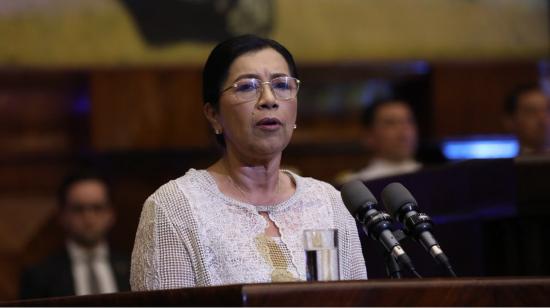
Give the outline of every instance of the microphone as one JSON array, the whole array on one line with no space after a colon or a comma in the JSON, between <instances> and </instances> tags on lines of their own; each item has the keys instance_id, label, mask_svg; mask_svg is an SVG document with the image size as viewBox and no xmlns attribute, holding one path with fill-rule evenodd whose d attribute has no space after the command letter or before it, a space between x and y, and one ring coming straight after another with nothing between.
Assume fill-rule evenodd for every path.
<instances>
[{"instance_id":1,"label":"microphone","mask_svg":"<svg viewBox=\"0 0 550 308\"><path fill-rule=\"evenodd\" d=\"M363 226L363 228L368 237L381 243L390 256L394 258L398 265L405 267L417 276L419 276L414 267L411 260L402 248L390 229L392 222L391 217L386 213L375 208L378 202L367 187L361 181L353 181L344 185L341 190L342 200L349 211Z\"/></svg>"},{"instance_id":2,"label":"microphone","mask_svg":"<svg viewBox=\"0 0 550 308\"><path fill-rule=\"evenodd\" d=\"M445 268L451 276L456 277L451 265L447 257L435 239L431 232L433 225L431 218L426 214L417 212L418 206L416 201L410 192L400 183L391 183L384 188L381 194L384 205L390 214L398 221L403 224L406 234L412 237L424 247L436 261L439 264L445 267Z\"/></svg>"}]
</instances>

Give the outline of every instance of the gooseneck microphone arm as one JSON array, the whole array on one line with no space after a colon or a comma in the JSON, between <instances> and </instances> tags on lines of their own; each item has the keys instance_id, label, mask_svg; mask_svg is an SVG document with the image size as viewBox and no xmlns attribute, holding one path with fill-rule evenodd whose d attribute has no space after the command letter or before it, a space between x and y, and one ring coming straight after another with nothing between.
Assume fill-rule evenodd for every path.
<instances>
[{"instance_id":1,"label":"gooseneck microphone arm","mask_svg":"<svg viewBox=\"0 0 550 308\"><path fill-rule=\"evenodd\" d=\"M379 242L384 247L390 258L394 258L397 264L390 264L387 269L394 268L390 271L396 272L395 265L405 268L410 271L418 277L420 277L416 271L409 256L406 254L390 229L392 222L391 218L388 214L376 209L377 200L363 183L359 181L353 181L343 186L341 192L344 203L350 212L362 225L368 237Z\"/></svg>"},{"instance_id":2,"label":"gooseneck microphone arm","mask_svg":"<svg viewBox=\"0 0 550 308\"><path fill-rule=\"evenodd\" d=\"M453 269L448 258L443 251L431 232L433 225L431 218L427 214L417 212L418 207L417 202L409 191L401 183L391 183L385 187L382 193L382 199L387 210L391 213L394 218L403 224L406 234L421 244L428 253L433 257L437 264L441 265L451 277L457 277Z\"/></svg>"}]
</instances>

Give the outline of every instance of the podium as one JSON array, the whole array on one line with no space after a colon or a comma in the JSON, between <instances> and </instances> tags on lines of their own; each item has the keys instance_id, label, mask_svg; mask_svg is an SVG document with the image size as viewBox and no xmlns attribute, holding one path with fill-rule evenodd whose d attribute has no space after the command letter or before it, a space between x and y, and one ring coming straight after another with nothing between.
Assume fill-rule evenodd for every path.
<instances>
[{"instance_id":1,"label":"podium","mask_svg":"<svg viewBox=\"0 0 550 308\"><path fill-rule=\"evenodd\" d=\"M494 276L550 276L550 247L547 243L550 233L547 223L550 219L550 182L548 178L550 171L550 156L509 159L483 160L473 160L425 169L418 172L364 182L376 197L380 196L384 187L392 182L400 182L408 188L418 202L420 211L429 214L435 223L433 232L459 276L479 277ZM408 239L400 243L413 261L418 272L425 277L435 277L445 275L437 270L431 257L421 246ZM386 274L383 266L372 266L384 263L385 252L380 245L361 233L363 248L370 278L385 278Z\"/></svg>"},{"instance_id":2,"label":"podium","mask_svg":"<svg viewBox=\"0 0 550 308\"><path fill-rule=\"evenodd\" d=\"M550 278L544 277L534 278L478 278L432 279L378 280L359 281L278 283L274 284L252 284L191 288L155 291L118 293L101 295L79 296L6 302L0 303L1 306L546 306L550 305Z\"/></svg>"}]
</instances>

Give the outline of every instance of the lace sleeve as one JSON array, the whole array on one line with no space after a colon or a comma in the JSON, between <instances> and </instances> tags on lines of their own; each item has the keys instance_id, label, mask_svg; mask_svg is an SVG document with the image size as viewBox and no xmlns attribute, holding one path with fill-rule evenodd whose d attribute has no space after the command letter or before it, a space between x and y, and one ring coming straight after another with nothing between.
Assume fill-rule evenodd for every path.
<instances>
[{"instance_id":1,"label":"lace sleeve","mask_svg":"<svg viewBox=\"0 0 550 308\"><path fill-rule=\"evenodd\" d=\"M184 243L180 238L174 226L166 216L162 208L153 200L150 197L145 203L142 210L140 221L138 226L133 250L131 264L131 268L130 283L132 291L138 291L187 287L195 286L195 280L191 260L187 249Z\"/></svg>"},{"instance_id":2,"label":"lace sleeve","mask_svg":"<svg viewBox=\"0 0 550 308\"><path fill-rule=\"evenodd\" d=\"M334 210L334 220L336 228L339 230L339 251L341 280L360 280L367 279L367 272L364 257L362 251L355 220L348 211L343 202L339 192L333 187L327 184L327 188Z\"/></svg>"}]
</instances>

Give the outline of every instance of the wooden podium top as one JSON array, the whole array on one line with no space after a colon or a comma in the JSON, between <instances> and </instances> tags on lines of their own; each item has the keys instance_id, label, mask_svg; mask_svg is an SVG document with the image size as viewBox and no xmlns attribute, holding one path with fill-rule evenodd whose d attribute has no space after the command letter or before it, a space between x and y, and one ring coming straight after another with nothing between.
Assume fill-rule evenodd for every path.
<instances>
[{"instance_id":1,"label":"wooden podium top","mask_svg":"<svg viewBox=\"0 0 550 308\"><path fill-rule=\"evenodd\" d=\"M309 283L305 282L289 283L235 285L212 287L189 288L157 291L116 293L103 295L81 296L6 302L0 303L3 306L546 306L550 305L550 278L543 277L539 278L479 278L380 280L325 282Z\"/></svg>"}]
</instances>

